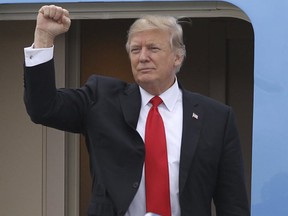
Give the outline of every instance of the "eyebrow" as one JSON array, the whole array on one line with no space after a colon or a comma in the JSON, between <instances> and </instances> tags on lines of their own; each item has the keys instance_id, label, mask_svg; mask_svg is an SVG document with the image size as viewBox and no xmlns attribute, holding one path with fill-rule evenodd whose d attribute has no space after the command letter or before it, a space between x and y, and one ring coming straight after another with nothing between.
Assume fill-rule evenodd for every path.
<instances>
[{"instance_id":1,"label":"eyebrow","mask_svg":"<svg viewBox=\"0 0 288 216\"><path fill-rule=\"evenodd\" d=\"M161 46L161 43L149 42L144 45L148 47L151 46ZM132 43L131 41L130 47L140 47L143 45L141 44L136 42ZM163 47L163 44L162 45Z\"/></svg>"}]
</instances>

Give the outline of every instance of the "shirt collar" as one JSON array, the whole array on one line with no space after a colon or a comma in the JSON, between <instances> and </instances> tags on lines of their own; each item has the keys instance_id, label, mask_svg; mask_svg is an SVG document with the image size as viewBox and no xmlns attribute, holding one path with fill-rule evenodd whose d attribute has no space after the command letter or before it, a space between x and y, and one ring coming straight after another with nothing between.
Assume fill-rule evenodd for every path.
<instances>
[{"instance_id":1,"label":"shirt collar","mask_svg":"<svg viewBox=\"0 0 288 216\"><path fill-rule=\"evenodd\" d=\"M159 96L162 100L165 105L169 111L172 111L176 103L180 93L181 93L178 83L177 78L176 78L174 83L171 87L161 94ZM142 106L146 106L149 102L155 95L152 95L139 86L141 95L142 105Z\"/></svg>"}]
</instances>

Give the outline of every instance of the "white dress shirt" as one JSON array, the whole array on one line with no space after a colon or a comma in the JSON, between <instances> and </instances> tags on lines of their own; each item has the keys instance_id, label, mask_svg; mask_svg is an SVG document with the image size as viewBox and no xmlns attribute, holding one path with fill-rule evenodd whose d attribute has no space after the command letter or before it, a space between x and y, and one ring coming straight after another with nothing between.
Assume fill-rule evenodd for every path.
<instances>
[{"instance_id":1,"label":"white dress shirt","mask_svg":"<svg viewBox=\"0 0 288 216\"><path fill-rule=\"evenodd\" d=\"M169 175L170 187L170 194L171 208L172 216L180 216L179 191L179 172L180 154L182 134L183 111L182 98L182 93L179 88L177 80L176 80L172 87L160 95L159 95L164 102L157 107L162 117L164 123L166 138L168 158ZM125 216L141 216L145 215L146 211L145 188L145 170L143 167L143 173L141 182L138 190ZM139 119L138 118L137 131L141 136L144 141L145 135L145 125L147 116L151 106L149 102L153 96L140 87L140 90L142 101Z\"/></svg>"},{"instance_id":2,"label":"white dress shirt","mask_svg":"<svg viewBox=\"0 0 288 216\"><path fill-rule=\"evenodd\" d=\"M166 138L168 158L169 177L170 187L170 196L172 216L180 216L179 191L179 174L180 152L181 147L183 114L182 92L179 88L177 78L175 82L170 88L160 95L159 95L164 102L157 107L162 117L164 123ZM35 49L31 46L24 49L25 65L29 67L44 63L52 59L54 47L39 49ZM143 167L143 173L141 182L138 190L125 216L144 216L146 213L145 188L145 172ZM153 96L140 87L140 91L142 100L140 113L137 126L137 130L144 141L145 135L145 125L147 116L151 106L149 102Z\"/></svg>"},{"instance_id":3,"label":"white dress shirt","mask_svg":"<svg viewBox=\"0 0 288 216\"><path fill-rule=\"evenodd\" d=\"M31 47L27 47L24 49L25 65L25 66L30 67L43 63L44 63L52 59L53 58L54 46L50 48L33 48L33 44Z\"/></svg>"}]
</instances>

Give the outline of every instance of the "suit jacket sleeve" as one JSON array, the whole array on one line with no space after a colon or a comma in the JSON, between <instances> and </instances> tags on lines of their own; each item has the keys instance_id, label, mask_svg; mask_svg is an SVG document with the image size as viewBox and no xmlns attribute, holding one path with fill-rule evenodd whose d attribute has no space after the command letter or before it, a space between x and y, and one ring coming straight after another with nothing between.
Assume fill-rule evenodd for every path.
<instances>
[{"instance_id":1,"label":"suit jacket sleeve","mask_svg":"<svg viewBox=\"0 0 288 216\"><path fill-rule=\"evenodd\" d=\"M221 216L230 215L248 216L250 213L247 197L243 167L242 153L239 138L238 132L236 127L235 118L233 113L231 109L228 115L224 137L224 146L223 144L219 165L219 169L217 181L216 190L214 196L214 202L216 206L217 215Z\"/></svg>"},{"instance_id":2,"label":"suit jacket sleeve","mask_svg":"<svg viewBox=\"0 0 288 216\"><path fill-rule=\"evenodd\" d=\"M83 131L84 111L87 107L92 99L92 96L90 86L87 85L80 89L56 89L55 80L54 63L52 58L52 60L36 66L24 68L24 100L27 112L34 123L40 124L62 130L79 133Z\"/></svg>"},{"instance_id":3,"label":"suit jacket sleeve","mask_svg":"<svg viewBox=\"0 0 288 216\"><path fill-rule=\"evenodd\" d=\"M25 89L24 98L27 111L33 121L34 122L58 129L73 132L80 132L86 134L86 142L90 156L90 168L93 181L92 188L92 197L88 213L90 215L101 215L105 216L120 215L124 215L128 208L138 188L141 178L144 159L144 144L142 138L135 129L141 103L139 89L136 85L131 86L125 82L112 78L98 76L94 75L90 77L83 87L76 89L56 89L55 85L54 68L53 60L33 67L25 67L24 78ZM130 86L125 94L122 94L124 89Z\"/></svg>"}]
</instances>

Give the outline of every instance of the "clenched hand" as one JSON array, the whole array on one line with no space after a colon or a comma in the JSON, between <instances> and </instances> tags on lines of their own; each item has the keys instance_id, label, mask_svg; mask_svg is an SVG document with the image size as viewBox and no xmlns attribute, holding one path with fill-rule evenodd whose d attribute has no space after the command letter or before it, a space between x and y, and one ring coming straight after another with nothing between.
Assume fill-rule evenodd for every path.
<instances>
[{"instance_id":1,"label":"clenched hand","mask_svg":"<svg viewBox=\"0 0 288 216\"><path fill-rule=\"evenodd\" d=\"M68 31L70 27L71 23L71 21L69 17L69 13L67 10L60 7L53 5L49 5L48 7L47 5L40 8L37 18L37 22L35 31L34 40L34 47L37 48L45 48L50 47L53 45L55 37Z\"/></svg>"}]
</instances>

